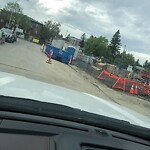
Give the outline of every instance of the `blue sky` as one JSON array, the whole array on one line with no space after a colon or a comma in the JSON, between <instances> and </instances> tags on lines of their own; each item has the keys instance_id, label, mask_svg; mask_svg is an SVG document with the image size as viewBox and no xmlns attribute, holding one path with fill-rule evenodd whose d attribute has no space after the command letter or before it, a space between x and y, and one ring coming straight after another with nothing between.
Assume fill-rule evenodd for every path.
<instances>
[{"instance_id":1,"label":"blue sky","mask_svg":"<svg viewBox=\"0 0 150 150\"><path fill-rule=\"evenodd\" d=\"M73 36L80 38L84 31L88 35L92 34L96 36L100 36L101 35L105 36L110 40L115 32L119 29L121 34L122 48L126 45L127 52L134 54L135 58L139 58L142 64L145 60L150 60L150 44L149 40L150 36L150 25L149 27L150 22L149 18L150 10L149 8L150 4L150 0L123 0L125 1L117 0L18 0L19 4L23 7L23 11L24 13L41 22L47 21L48 19L52 19L61 23L62 24L61 31L64 34L69 33ZM13 0L0 0L0 6L3 7L10 1L15 1Z\"/></svg>"}]
</instances>

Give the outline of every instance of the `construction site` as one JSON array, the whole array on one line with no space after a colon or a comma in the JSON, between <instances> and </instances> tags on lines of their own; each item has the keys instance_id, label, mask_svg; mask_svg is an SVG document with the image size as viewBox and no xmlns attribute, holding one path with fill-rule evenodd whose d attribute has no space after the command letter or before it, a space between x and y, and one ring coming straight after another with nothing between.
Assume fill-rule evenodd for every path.
<instances>
[{"instance_id":1,"label":"construction site","mask_svg":"<svg viewBox=\"0 0 150 150\"><path fill-rule=\"evenodd\" d=\"M123 69L111 64L105 63L97 63L93 64L91 58L83 54L80 54L74 63L76 66L82 69L87 73L95 78L96 78L109 87L113 89L117 89L131 94L140 96L144 98L149 99L150 95L150 73L144 72L143 68L138 66L134 67L134 71L132 70Z\"/></svg>"},{"instance_id":2,"label":"construction site","mask_svg":"<svg viewBox=\"0 0 150 150\"><path fill-rule=\"evenodd\" d=\"M127 108L135 111L146 116L150 117L150 101L149 103L150 98L148 94L149 90L149 85L145 85L145 83L141 83L136 81L132 81L125 77L121 76L121 71L118 71L118 75L116 68L116 73L112 73L112 66L108 64L104 64L102 63L93 65L88 63L81 59L79 54L76 60L70 59L71 57L67 58L66 56L70 56L69 54L71 49L66 49L69 51L59 53L59 59L53 59L52 55L49 62L51 49L43 49L47 51L42 50L40 45L20 39L18 39L17 43L12 44L8 43L4 45L0 45L1 46L0 55L0 71L18 75L35 80L58 86L77 91L90 94L101 98L106 101L110 101ZM63 60L65 63L61 62L61 57L64 56ZM138 89L137 94L135 88L137 84ZM132 84L134 84L134 89L132 89ZM54 57L55 55L55 51L53 51ZM148 87L148 90L145 89ZM58 50L58 48L55 49Z\"/></svg>"}]
</instances>

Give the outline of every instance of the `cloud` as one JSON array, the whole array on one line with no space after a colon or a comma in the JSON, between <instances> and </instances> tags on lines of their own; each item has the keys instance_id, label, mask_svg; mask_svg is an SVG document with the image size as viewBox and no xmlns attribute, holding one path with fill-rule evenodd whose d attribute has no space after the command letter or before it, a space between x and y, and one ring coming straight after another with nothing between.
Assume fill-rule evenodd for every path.
<instances>
[{"instance_id":1,"label":"cloud","mask_svg":"<svg viewBox=\"0 0 150 150\"><path fill-rule=\"evenodd\" d=\"M143 53L132 51L128 52L132 54L133 54L136 60L139 59L140 60L140 64L143 64L147 59L149 62L150 58L150 55L145 54Z\"/></svg>"}]
</instances>

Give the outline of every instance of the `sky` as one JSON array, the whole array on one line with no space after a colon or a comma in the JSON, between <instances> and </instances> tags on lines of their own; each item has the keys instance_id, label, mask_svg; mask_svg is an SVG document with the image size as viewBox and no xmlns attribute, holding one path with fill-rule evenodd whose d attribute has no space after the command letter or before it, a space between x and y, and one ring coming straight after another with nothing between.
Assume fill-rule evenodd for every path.
<instances>
[{"instance_id":1,"label":"sky","mask_svg":"<svg viewBox=\"0 0 150 150\"><path fill-rule=\"evenodd\" d=\"M18 0L18 4L19 3L23 9L23 13L39 21L39 22L43 22L51 19L60 23L61 23L61 32L64 36L70 33L73 36L80 38L83 33L86 33L87 37L91 35L98 36L104 36L110 41L115 32L119 29L121 34L122 50L126 44L126 51L133 54L136 59L140 59L141 64L146 60L150 60L150 44L149 40L150 36L150 21L149 17L150 11L149 7L150 5L150 0L123 0L125 1L119 0ZM15 2L15 0L0 0L0 6L3 7L9 2Z\"/></svg>"}]
</instances>

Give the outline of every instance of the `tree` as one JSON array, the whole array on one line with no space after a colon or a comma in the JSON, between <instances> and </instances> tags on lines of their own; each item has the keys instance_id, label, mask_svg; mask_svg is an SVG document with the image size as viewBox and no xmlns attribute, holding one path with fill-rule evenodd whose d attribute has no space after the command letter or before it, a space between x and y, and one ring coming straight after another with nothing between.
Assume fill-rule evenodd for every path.
<instances>
[{"instance_id":1,"label":"tree","mask_svg":"<svg viewBox=\"0 0 150 150\"><path fill-rule=\"evenodd\" d=\"M139 63L139 59L137 59L136 63L136 67L137 66L141 65Z\"/></svg>"},{"instance_id":2,"label":"tree","mask_svg":"<svg viewBox=\"0 0 150 150\"><path fill-rule=\"evenodd\" d=\"M17 21L16 19L16 24L18 24L19 28L20 28L24 30L24 32L28 32L31 28L31 19L27 16L23 14L19 14Z\"/></svg>"},{"instance_id":3,"label":"tree","mask_svg":"<svg viewBox=\"0 0 150 150\"><path fill-rule=\"evenodd\" d=\"M148 61L147 59L143 65L144 68L147 68L148 66Z\"/></svg>"},{"instance_id":4,"label":"tree","mask_svg":"<svg viewBox=\"0 0 150 150\"><path fill-rule=\"evenodd\" d=\"M15 14L22 14L22 10L23 10L20 5L16 2L15 3L13 2L8 2L4 9L9 12L11 12Z\"/></svg>"},{"instance_id":5,"label":"tree","mask_svg":"<svg viewBox=\"0 0 150 150\"><path fill-rule=\"evenodd\" d=\"M9 21L8 26L9 27L14 27L15 29L15 25L17 24L17 21L19 14L22 14L22 10L23 10L20 5L16 2L8 2L4 9L6 11L10 13Z\"/></svg>"},{"instance_id":6,"label":"tree","mask_svg":"<svg viewBox=\"0 0 150 150\"><path fill-rule=\"evenodd\" d=\"M85 38L86 40L86 34L84 33L81 37L81 39L79 45L81 48L84 48Z\"/></svg>"},{"instance_id":7,"label":"tree","mask_svg":"<svg viewBox=\"0 0 150 150\"><path fill-rule=\"evenodd\" d=\"M135 66L135 59L133 55L129 53L127 54L125 50L124 52L123 52L115 58L114 63L116 65L121 68L127 69L128 65Z\"/></svg>"},{"instance_id":8,"label":"tree","mask_svg":"<svg viewBox=\"0 0 150 150\"><path fill-rule=\"evenodd\" d=\"M85 54L97 56L102 56L106 58L109 58L110 54L110 52L108 48L108 41L105 37L101 36L97 38L93 38L91 37L88 39L87 40L85 43Z\"/></svg>"},{"instance_id":9,"label":"tree","mask_svg":"<svg viewBox=\"0 0 150 150\"><path fill-rule=\"evenodd\" d=\"M150 68L150 61L147 66L147 68Z\"/></svg>"},{"instance_id":10,"label":"tree","mask_svg":"<svg viewBox=\"0 0 150 150\"><path fill-rule=\"evenodd\" d=\"M111 41L110 42L109 48L110 48L112 56L115 57L119 54L120 54L121 41L121 37L119 29L113 36Z\"/></svg>"},{"instance_id":11,"label":"tree","mask_svg":"<svg viewBox=\"0 0 150 150\"><path fill-rule=\"evenodd\" d=\"M47 40L51 39L51 40L56 37L59 37L60 27L61 25L59 23L51 21L52 20L48 20L46 23L45 21L41 32L41 37L40 35L41 39L45 40L43 41Z\"/></svg>"},{"instance_id":12,"label":"tree","mask_svg":"<svg viewBox=\"0 0 150 150\"><path fill-rule=\"evenodd\" d=\"M93 34L92 36L91 34L90 38L94 38Z\"/></svg>"}]
</instances>

